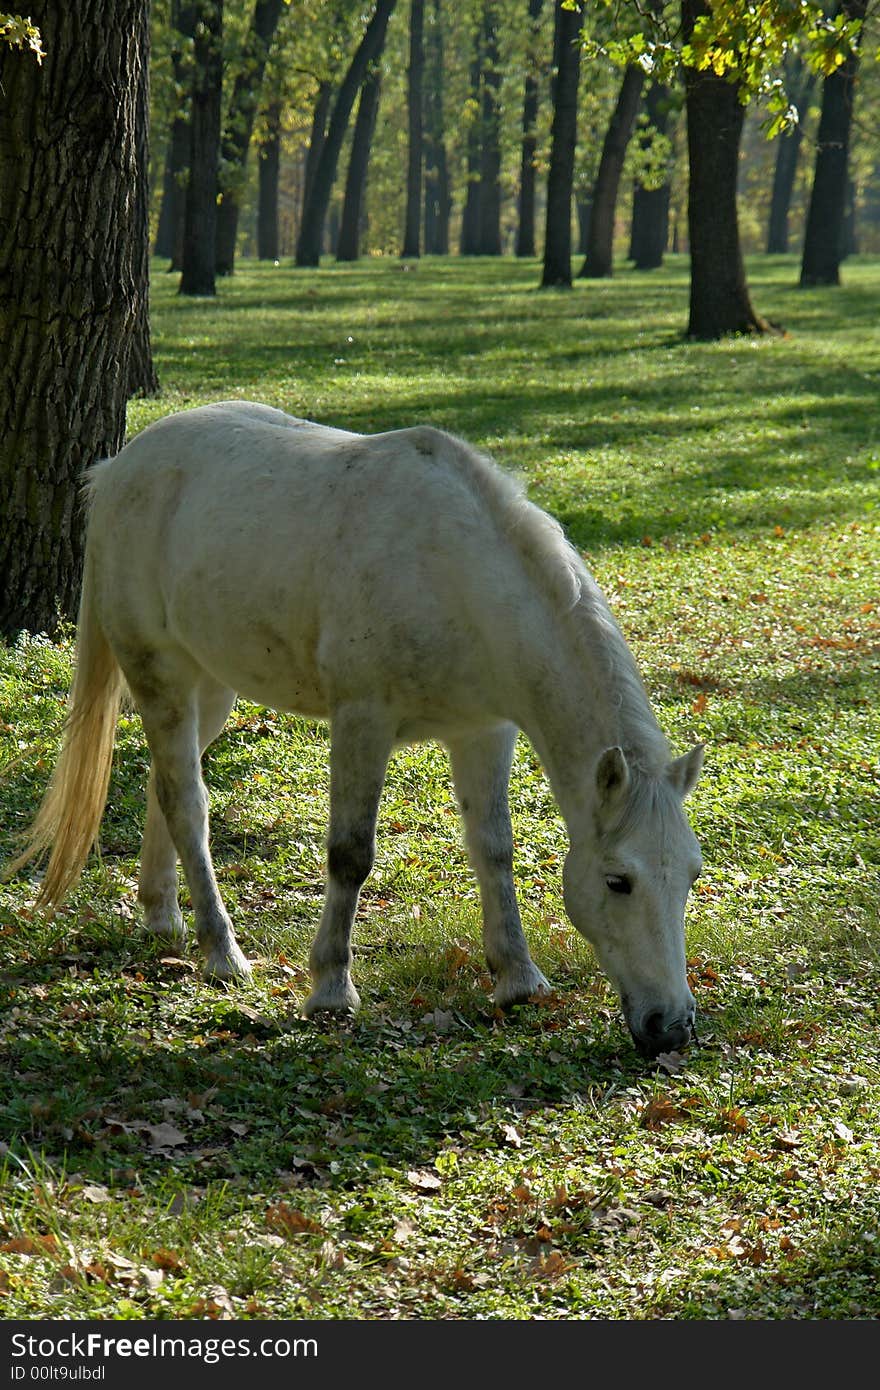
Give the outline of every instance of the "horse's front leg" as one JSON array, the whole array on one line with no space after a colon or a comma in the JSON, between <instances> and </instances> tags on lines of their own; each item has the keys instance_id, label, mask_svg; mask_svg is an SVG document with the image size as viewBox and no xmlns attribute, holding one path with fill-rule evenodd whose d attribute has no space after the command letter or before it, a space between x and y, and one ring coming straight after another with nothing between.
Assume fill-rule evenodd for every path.
<instances>
[{"instance_id":1,"label":"horse's front leg","mask_svg":"<svg viewBox=\"0 0 880 1390\"><path fill-rule=\"evenodd\" d=\"M465 832L468 854L480 886L483 914L483 939L487 963L495 979L494 1001L503 1008L550 990L549 982L532 962L523 933L513 880L513 842L508 800L509 778L517 732L514 726L506 724L487 732L448 742L455 786Z\"/></svg>"},{"instance_id":2,"label":"horse's front leg","mask_svg":"<svg viewBox=\"0 0 880 1390\"><path fill-rule=\"evenodd\" d=\"M321 922L309 955L313 988L302 1009L307 1018L318 1012L345 1013L355 1010L361 1002L351 978L351 933L361 887L373 865L378 807L393 740L393 729L387 713L380 707L361 703L345 705L334 712L331 723L331 760L330 823L327 846L327 882Z\"/></svg>"}]
</instances>

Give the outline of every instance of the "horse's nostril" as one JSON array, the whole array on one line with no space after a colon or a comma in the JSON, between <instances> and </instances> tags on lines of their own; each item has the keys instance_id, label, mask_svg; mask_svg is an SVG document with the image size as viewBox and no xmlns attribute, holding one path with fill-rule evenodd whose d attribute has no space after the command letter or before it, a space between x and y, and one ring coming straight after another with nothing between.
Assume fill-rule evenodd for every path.
<instances>
[{"instance_id":1,"label":"horse's nostril","mask_svg":"<svg viewBox=\"0 0 880 1390\"><path fill-rule=\"evenodd\" d=\"M665 1032L664 1018L662 1012L658 1011L654 1011L646 1016L643 1021L642 1030L645 1036L650 1039L657 1039Z\"/></svg>"}]
</instances>

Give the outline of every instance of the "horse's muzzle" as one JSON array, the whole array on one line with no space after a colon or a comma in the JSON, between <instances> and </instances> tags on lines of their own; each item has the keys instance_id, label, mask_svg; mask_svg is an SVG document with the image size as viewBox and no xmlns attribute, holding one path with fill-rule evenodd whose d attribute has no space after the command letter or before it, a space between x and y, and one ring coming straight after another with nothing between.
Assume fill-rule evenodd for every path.
<instances>
[{"instance_id":1,"label":"horse's muzzle","mask_svg":"<svg viewBox=\"0 0 880 1390\"><path fill-rule=\"evenodd\" d=\"M682 1050L687 1047L694 1035L694 1019L693 1014L668 1021L660 1011L654 1011L643 1018L637 1027L628 1023L634 1043L640 1055L648 1059L652 1059L663 1053Z\"/></svg>"}]
</instances>

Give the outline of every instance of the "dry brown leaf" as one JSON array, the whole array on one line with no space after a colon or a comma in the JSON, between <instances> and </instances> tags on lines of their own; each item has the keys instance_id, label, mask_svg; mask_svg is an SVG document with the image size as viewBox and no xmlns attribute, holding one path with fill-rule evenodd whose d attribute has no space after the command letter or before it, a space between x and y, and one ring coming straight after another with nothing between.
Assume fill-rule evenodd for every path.
<instances>
[{"instance_id":1,"label":"dry brown leaf","mask_svg":"<svg viewBox=\"0 0 880 1390\"><path fill-rule=\"evenodd\" d=\"M409 1170L407 1174L407 1182L420 1192L430 1194L439 1191L442 1186L442 1180L437 1174L425 1169Z\"/></svg>"},{"instance_id":2,"label":"dry brown leaf","mask_svg":"<svg viewBox=\"0 0 880 1390\"><path fill-rule=\"evenodd\" d=\"M267 1210L266 1217L266 1222L269 1227L284 1234L299 1234L304 1233L323 1234L324 1228L317 1222L298 1209L294 1208L283 1202L279 1202L270 1206Z\"/></svg>"},{"instance_id":3,"label":"dry brown leaf","mask_svg":"<svg viewBox=\"0 0 880 1390\"><path fill-rule=\"evenodd\" d=\"M29 1256L44 1255L55 1255L59 1249L59 1242L52 1232L35 1236L18 1236L0 1244L0 1253L16 1253Z\"/></svg>"},{"instance_id":4,"label":"dry brown leaf","mask_svg":"<svg viewBox=\"0 0 880 1390\"><path fill-rule=\"evenodd\" d=\"M654 1130L658 1129L664 1124L684 1119L686 1118L686 1112L676 1105L667 1096L659 1095L652 1098L642 1110L639 1117L640 1126Z\"/></svg>"},{"instance_id":5,"label":"dry brown leaf","mask_svg":"<svg viewBox=\"0 0 880 1390\"><path fill-rule=\"evenodd\" d=\"M151 1258L154 1265L161 1269L170 1270L179 1270L185 1268L185 1262L177 1253L169 1249L164 1248L160 1248L152 1253Z\"/></svg>"}]
</instances>

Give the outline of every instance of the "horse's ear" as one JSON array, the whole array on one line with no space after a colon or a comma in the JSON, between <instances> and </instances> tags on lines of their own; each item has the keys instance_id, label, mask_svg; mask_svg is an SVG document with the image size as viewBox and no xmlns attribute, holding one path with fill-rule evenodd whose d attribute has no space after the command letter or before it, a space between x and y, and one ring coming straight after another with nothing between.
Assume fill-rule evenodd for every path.
<instances>
[{"instance_id":1,"label":"horse's ear","mask_svg":"<svg viewBox=\"0 0 880 1390\"><path fill-rule=\"evenodd\" d=\"M668 767L666 775L674 788L682 798L686 797L694 788L698 780L703 763L704 751L704 744L697 744L686 754L672 762Z\"/></svg>"},{"instance_id":2,"label":"horse's ear","mask_svg":"<svg viewBox=\"0 0 880 1390\"><path fill-rule=\"evenodd\" d=\"M618 746L613 746L605 751L601 756L597 767L596 778L600 809L607 811L620 803L625 795L630 783L630 773L623 750Z\"/></svg>"}]
</instances>

